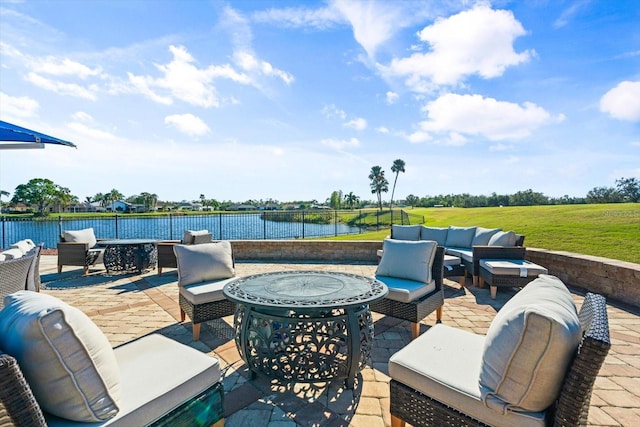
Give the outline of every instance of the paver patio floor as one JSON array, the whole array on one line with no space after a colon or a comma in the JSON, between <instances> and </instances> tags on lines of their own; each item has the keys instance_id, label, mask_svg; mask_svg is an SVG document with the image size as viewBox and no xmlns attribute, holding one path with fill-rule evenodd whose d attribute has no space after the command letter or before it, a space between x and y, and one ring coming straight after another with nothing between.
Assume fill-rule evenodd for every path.
<instances>
[{"instance_id":1,"label":"paver patio floor","mask_svg":"<svg viewBox=\"0 0 640 427\"><path fill-rule=\"evenodd\" d=\"M66 266L62 274L57 274L57 256L43 255L41 261L42 292L53 295L82 310L103 330L114 347L147 334L160 333L220 359L224 377L226 427L343 426L374 427L390 426L388 375L387 364L389 356L410 342L409 323L374 313L375 327L375 341L371 361L358 377L354 390L345 389L343 382L304 384L298 383L280 384L261 374L252 380L234 345L233 316L203 324L200 341L193 343L190 322L180 323L178 302L177 270L165 269L162 276L157 276L155 270L139 275L105 275L103 269L93 269L88 277L82 276L82 270ZM640 310L609 301L608 308L612 342L611 349L594 387L589 417L589 426L640 426ZM489 290L472 287L469 279L464 289L456 282L446 280L443 323L484 335L497 310L517 291L500 289L495 300L490 299ZM254 263L240 262L236 264L237 275L244 275L286 270L315 270L340 271L369 276L374 274L376 265L297 263ZM421 331L426 331L435 321L435 313L422 320ZM578 308L584 300L579 290L571 290Z\"/></svg>"}]
</instances>

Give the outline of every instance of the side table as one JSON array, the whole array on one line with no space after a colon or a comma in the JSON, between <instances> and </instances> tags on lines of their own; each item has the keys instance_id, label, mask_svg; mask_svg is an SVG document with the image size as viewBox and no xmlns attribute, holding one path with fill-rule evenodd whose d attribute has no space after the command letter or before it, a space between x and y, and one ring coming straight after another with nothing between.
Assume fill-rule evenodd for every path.
<instances>
[{"instance_id":1,"label":"side table","mask_svg":"<svg viewBox=\"0 0 640 427\"><path fill-rule=\"evenodd\" d=\"M480 272L480 287L483 287L485 282L490 285L491 298L495 300L497 287L522 287L535 279L541 274L547 274L548 270L543 267L525 260L487 260L479 260Z\"/></svg>"}]
</instances>

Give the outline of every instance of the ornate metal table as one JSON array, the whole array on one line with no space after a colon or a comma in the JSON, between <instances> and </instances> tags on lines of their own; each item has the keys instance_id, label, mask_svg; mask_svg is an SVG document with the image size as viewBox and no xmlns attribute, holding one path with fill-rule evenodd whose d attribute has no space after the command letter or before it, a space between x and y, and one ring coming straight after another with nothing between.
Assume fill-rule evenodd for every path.
<instances>
[{"instance_id":1,"label":"ornate metal table","mask_svg":"<svg viewBox=\"0 0 640 427\"><path fill-rule=\"evenodd\" d=\"M155 268L157 261L157 250L155 244L157 240L149 239L117 239L115 240L106 240L97 242L101 246L105 246L103 260L107 273L118 272L135 272L140 273L151 268Z\"/></svg>"},{"instance_id":2,"label":"ornate metal table","mask_svg":"<svg viewBox=\"0 0 640 427\"><path fill-rule=\"evenodd\" d=\"M387 286L373 278L344 273L312 271L290 271L261 274L239 278L225 285L223 291L226 297L237 304L234 320L237 348L254 376L256 372L262 372L284 381L322 382L334 379L345 379L348 388L353 388L355 376L365 365L369 359L373 342L373 322L368 303L382 299L388 292Z\"/></svg>"}]
</instances>

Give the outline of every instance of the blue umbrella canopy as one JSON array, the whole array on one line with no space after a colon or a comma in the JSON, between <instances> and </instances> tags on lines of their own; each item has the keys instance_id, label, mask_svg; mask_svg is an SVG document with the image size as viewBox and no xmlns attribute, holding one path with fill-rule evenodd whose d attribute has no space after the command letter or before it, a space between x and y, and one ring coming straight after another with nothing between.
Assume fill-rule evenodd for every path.
<instances>
[{"instance_id":1,"label":"blue umbrella canopy","mask_svg":"<svg viewBox=\"0 0 640 427\"><path fill-rule=\"evenodd\" d=\"M60 145L77 148L76 145L71 142L63 140L35 131L28 129L2 121L0 121L0 149L15 149L38 148L44 148L46 144L51 144Z\"/></svg>"}]
</instances>

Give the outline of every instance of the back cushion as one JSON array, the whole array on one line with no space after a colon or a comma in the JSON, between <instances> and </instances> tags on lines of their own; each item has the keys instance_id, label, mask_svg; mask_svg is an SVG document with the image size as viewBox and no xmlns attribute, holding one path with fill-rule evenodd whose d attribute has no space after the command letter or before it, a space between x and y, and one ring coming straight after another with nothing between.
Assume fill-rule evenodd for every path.
<instances>
[{"instance_id":1,"label":"back cushion","mask_svg":"<svg viewBox=\"0 0 640 427\"><path fill-rule=\"evenodd\" d=\"M415 241L420 240L420 234L422 226L418 225L407 226L397 225L392 225L391 237L394 239L403 240L408 240Z\"/></svg>"},{"instance_id":2,"label":"back cushion","mask_svg":"<svg viewBox=\"0 0 640 427\"><path fill-rule=\"evenodd\" d=\"M485 246L489 244L490 238L502 229L497 228L493 229L489 229L481 227L477 227L476 230L475 235L472 241L472 246Z\"/></svg>"},{"instance_id":3,"label":"back cushion","mask_svg":"<svg viewBox=\"0 0 640 427\"><path fill-rule=\"evenodd\" d=\"M235 275L234 263L231 245L229 241L220 241L218 242L206 243L195 245L175 245L173 249L176 256L178 272L178 284L182 286L214 280L230 278Z\"/></svg>"},{"instance_id":4,"label":"back cushion","mask_svg":"<svg viewBox=\"0 0 640 427\"><path fill-rule=\"evenodd\" d=\"M377 268L376 275L393 277L427 283L431 282L431 271L436 252L437 244L435 241L400 241L393 239L385 239L383 243L383 255Z\"/></svg>"},{"instance_id":5,"label":"back cushion","mask_svg":"<svg viewBox=\"0 0 640 427\"><path fill-rule=\"evenodd\" d=\"M71 230L63 232L63 238L65 242L78 243L87 243L89 248L93 248L97 243L93 228L86 228L88 229L76 230Z\"/></svg>"},{"instance_id":6,"label":"back cushion","mask_svg":"<svg viewBox=\"0 0 640 427\"><path fill-rule=\"evenodd\" d=\"M529 411L542 411L551 405L558 395L568 366L577 349L581 336L580 324L577 311L570 293L563 283L556 277L548 275L540 275L538 279L531 282L502 307L490 325L486 337L479 380L483 401L490 407L498 411L509 409Z\"/></svg>"},{"instance_id":7,"label":"back cushion","mask_svg":"<svg viewBox=\"0 0 640 427\"><path fill-rule=\"evenodd\" d=\"M475 235L476 227L460 227L450 226L448 232L446 241L444 246L450 247L467 248L471 248L473 239Z\"/></svg>"},{"instance_id":8,"label":"back cushion","mask_svg":"<svg viewBox=\"0 0 640 427\"><path fill-rule=\"evenodd\" d=\"M429 240L436 241L439 246L445 246L446 241L448 233L448 228L429 227L425 226L421 226L421 231L420 240Z\"/></svg>"},{"instance_id":9,"label":"back cushion","mask_svg":"<svg viewBox=\"0 0 640 427\"><path fill-rule=\"evenodd\" d=\"M50 295L29 291L19 291L4 297L5 308L0 311L0 347L16 358L40 406L47 412L66 419L84 422L97 422L106 420L116 415L119 410L121 390L119 368L111 345L100 329L81 311Z\"/></svg>"},{"instance_id":10,"label":"back cushion","mask_svg":"<svg viewBox=\"0 0 640 427\"><path fill-rule=\"evenodd\" d=\"M186 230L183 237L182 242L184 244L196 244L195 239L196 241L196 237L201 238L199 237L204 236L210 235L209 231L205 229L206 230L196 230L198 231L190 230ZM201 240L199 239L197 243L205 243L200 241ZM211 240L210 238L207 240Z\"/></svg>"},{"instance_id":11,"label":"back cushion","mask_svg":"<svg viewBox=\"0 0 640 427\"><path fill-rule=\"evenodd\" d=\"M517 236L515 232L511 231L506 232L500 231L491 236L487 245L492 246L514 246L517 240Z\"/></svg>"}]
</instances>

